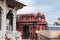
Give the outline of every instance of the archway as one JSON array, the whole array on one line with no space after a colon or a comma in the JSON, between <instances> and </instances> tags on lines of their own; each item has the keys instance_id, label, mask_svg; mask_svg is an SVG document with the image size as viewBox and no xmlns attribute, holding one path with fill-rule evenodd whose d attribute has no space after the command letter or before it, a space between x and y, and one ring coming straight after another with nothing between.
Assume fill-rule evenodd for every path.
<instances>
[{"instance_id":1,"label":"archway","mask_svg":"<svg viewBox=\"0 0 60 40\"><path fill-rule=\"evenodd\" d=\"M23 39L29 39L29 26L25 25L23 27Z\"/></svg>"},{"instance_id":2,"label":"archway","mask_svg":"<svg viewBox=\"0 0 60 40\"><path fill-rule=\"evenodd\" d=\"M0 6L0 29L1 31L1 27L2 15L2 8Z\"/></svg>"},{"instance_id":3,"label":"archway","mask_svg":"<svg viewBox=\"0 0 60 40\"><path fill-rule=\"evenodd\" d=\"M6 17L7 21L7 30L13 31L13 14L11 10L10 10L7 15Z\"/></svg>"}]
</instances>

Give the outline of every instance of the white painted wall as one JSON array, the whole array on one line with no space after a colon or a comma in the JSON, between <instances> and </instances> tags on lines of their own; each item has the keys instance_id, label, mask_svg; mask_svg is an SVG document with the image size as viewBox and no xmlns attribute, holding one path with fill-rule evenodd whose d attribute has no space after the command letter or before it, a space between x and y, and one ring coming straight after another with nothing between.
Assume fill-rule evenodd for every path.
<instances>
[{"instance_id":1,"label":"white painted wall","mask_svg":"<svg viewBox=\"0 0 60 40\"><path fill-rule=\"evenodd\" d=\"M0 7L4 10L2 11L2 23L1 24L2 24L2 30L0 31L0 40L5 40L5 34L6 34L7 30L6 31L7 21L6 20L8 20L6 19L6 16L9 11L9 10L12 10L13 15L15 16L13 17L13 31L11 32L12 34L7 34L7 36L11 38L11 40L16 40L16 8L13 9L12 8L7 7L6 2L5 1L3 2L0 1ZM21 36L19 36L21 40ZM17 33L18 33L18 32ZM19 34L20 35L20 34ZM12 38L11 38L12 37Z\"/></svg>"}]
</instances>

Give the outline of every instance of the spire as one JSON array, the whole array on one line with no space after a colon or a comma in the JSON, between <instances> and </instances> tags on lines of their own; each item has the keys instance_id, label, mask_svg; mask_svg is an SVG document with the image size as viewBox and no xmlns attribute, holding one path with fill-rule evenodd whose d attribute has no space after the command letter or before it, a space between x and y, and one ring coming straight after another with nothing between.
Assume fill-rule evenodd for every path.
<instances>
[{"instance_id":1,"label":"spire","mask_svg":"<svg viewBox=\"0 0 60 40\"><path fill-rule=\"evenodd\" d=\"M37 16L40 16L42 14L39 12L37 12Z\"/></svg>"}]
</instances>

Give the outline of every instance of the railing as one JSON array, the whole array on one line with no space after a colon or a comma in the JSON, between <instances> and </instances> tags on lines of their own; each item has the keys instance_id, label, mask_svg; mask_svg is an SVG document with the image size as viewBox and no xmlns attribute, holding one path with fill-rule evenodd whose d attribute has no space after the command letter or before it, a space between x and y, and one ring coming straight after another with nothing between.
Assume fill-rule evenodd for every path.
<instances>
[{"instance_id":1,"label":"railing","mask_svg":"<svg viewBox=\"0 0 60 40\"><path fill-rule=\"evenodd\" d=\"M23 21L43 21L41 20L37 20L33 19L31 20L17 20L17 22L20 21L20 22Z\"/></svg>"},{"instance_id":2,"label":"railing","mask_svg":"<svg viewBox=\"0 0 60 40\"><path fill-rule=\"evenodd\" d=\"M6 31L6 34L10 34L11 35L15 33L12 31Z\"/></svg>"},{"instance_id":3,"label":"railing","mask_svg":"<svg viewBox=\"0 0 60 40\"><path fill-rule=\"evenodd\" d=\"M14 39L15 38L16 40L19 39L23 39L21 37L21 33L17 31L13 32L15 31L7 31L6 34L8 38L10 38Z\"/></svg>"},{"instance_id":4,"label":"railing","mask_svg":"<svg viewBox=\"0 0 60 40\"><path fill-rule=\"evenodd\" d=\"M15 40L21 40L22 38L21 37L21 33L17 31L13 32L15 31L6 31L6 36L8 38L11 40L17 39ZM2 37L6 38L3 36L5 33L3 31L0 31L0 40L1 40L4 38Z\"/></svg>"},{"instance_id":5,"label":"railing","mask_svg":"<svg viewBox=\"0 0 60 40\"><path fill-rule=\"evenodd\" d=\"M6 31L6 34L11 34L9 35L14 34L16 35L14 36L18 36L22 34L21 33L17 31L13 32L15 31Z\"/></svg>"}]
</instances>

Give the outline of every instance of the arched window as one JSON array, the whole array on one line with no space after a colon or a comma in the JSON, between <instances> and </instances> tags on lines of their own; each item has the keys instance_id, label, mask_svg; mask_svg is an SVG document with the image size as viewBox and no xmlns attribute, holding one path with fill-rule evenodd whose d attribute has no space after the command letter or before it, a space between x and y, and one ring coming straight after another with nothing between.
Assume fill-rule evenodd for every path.
<instances>
[{"instance_id":1,"label":"arched window","mask_svg":"<svg viewBox=\"0 0 60 40\"><path fill-rule=\"evenodd\" d=\"M0 31L1 29L1 25L2 13L2 8L0 6Z\"/></svg>"},{"instance_id":2,"label":"arched window","mask_svg":"<svg viewBox=\"0 0 60 40\"><path fill-rule=\"evenodd\" d=\"M9 30L13 31L13 14L11 10L10 10L7 15L6 17L8 22L7 30Z\"/></svg>"}]
</instances>

